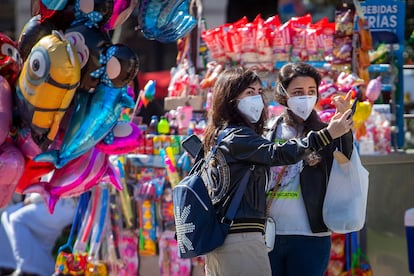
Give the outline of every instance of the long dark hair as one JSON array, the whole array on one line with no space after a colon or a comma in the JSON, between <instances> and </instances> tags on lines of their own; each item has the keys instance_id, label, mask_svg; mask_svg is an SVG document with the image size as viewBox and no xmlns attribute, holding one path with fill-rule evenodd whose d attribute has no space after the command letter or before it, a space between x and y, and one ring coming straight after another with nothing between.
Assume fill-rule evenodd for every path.
<instances>
[{"instance_id":1,"label":"long dark hair","mask_svg":"<svg viewBox=\"0 0 414 276\"><path fill-rule=\"evenodd\" d=\"M239 67L235 67L224 70L219 76L213 89L212 106L208 115L209 121L205 133L204 149L208 151L212 145L214 145L216 135L218 130L223 129L228 125L234 124L239 125L241 124L250 126L253 129L259 134L262 134L265 121L267 120L266 109L263 110L261 117L258 122L253 124L247 121L237 109L237 102L236 98L246 89L251 85L257 83L261 83L260 77L252 70Z\"/></svg>"},{"instance_id":2,"label":"long dark hair","mask_svg":"<svg viewBox=\"0 0 414 276\"><path fill-rule=\"evenodd\" d=\"M276 87L275 100L280 104L287 107L287 99L286 90L289 85L295 78L300 77L309 77L313 78L316 84L317 90L317 99L319 99L319 87L322 78L318 70L310 64L304 63L298 62L300 63L288 63L283 66L280 70L278 74L278 83ZM298 121L297 117L288 108L283 115L284 120L287 124L297 128L301 124L304 126L303 135L305 135L311 130L317 130L322 129L325 125L320 119L320 118L314 109L309 117L303 122Z\"/></svg>"}]
</instances>

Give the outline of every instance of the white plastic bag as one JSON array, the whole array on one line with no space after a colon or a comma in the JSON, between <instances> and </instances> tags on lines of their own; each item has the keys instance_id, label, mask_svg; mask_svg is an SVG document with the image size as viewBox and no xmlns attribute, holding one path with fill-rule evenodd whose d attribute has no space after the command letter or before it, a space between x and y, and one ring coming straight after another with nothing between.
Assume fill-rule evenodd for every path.
<instances>
[{"instance_id":1,"label":"white plastic bag","mask_svg":"<svg viewBox=\"0 0 414 276\"><path fill-rule=\"evenodd\" d=\"M268 217L266 218L265 229L265 243L267 247L269 252L272 251L273 251L274 247L276 230L276 226L275 222L272 217Z\"/></svg>"},{"instance_id":2,"label":"white plastic bag","mask_svg":"<svg viewBox=\"0 0 414 276\"><path fill-rule=\"evenodd\" d=\"M334 159L323 206L323 218L325 223L330 230L336 233L347 233L361 230L365 222L368 191L369 179L369 172L362 166L358 152L354 149L350 161L339 151L334 152Z\"/></svg>"}]
</instances>

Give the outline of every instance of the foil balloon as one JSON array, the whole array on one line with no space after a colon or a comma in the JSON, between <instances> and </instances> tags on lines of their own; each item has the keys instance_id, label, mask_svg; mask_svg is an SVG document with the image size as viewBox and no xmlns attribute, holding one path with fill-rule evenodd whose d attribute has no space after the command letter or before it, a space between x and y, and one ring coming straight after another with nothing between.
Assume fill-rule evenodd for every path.
<instances>
[{"instance_id":1,"label":"foil balloon","mask_svg":"<svg viewBox=\"0 0 414 276\"><path fill-rule=\"evenodd\" d=\"M368 101L361 101L363 102L358 102L357 105L355 113L353 116L353 120L355 124L355 126L359 126L365 122L369 117L371 113L372 109L372 104Z\"/></svg>"},{"instance_id":2,"label":"foil balloon","mask_svg":"<svg viewBox=\"0 0 414 276\"><path fill-rule=\"evenodd\" d=\"M100 81L100 75L96 76L92 76L91 73L103 67L100 61L100 57L105 55L106 50L112 45L110 38L107 33L97 28L89 28L86 26L81 24L79 25L73 26L67 29L65 33L66 38L74 45L80 57L82 66L80 84L78 90L93 92Z\"/></svg>"},{"instance_id":3,"label":"foil balloon","mask_svg":"<svg viewBox=\"0 0 414 276\"><path fill-rule=\"evenodd\" d=\"M137 147L139 147L142 140L142 133L140 129L136 124L132 122L122 121L118 121L109 134L102 140L96 145L96 148L102 152L109 155L125 154L133 152Z\"/></svg>"},{"instance_id":4,"label":"foil balloon","mask_svg":"<svg viewBox=\"0 0 414 276\"><path fill-rule=\"evenodd\" d=\"M116 44L112 46L106 51L114 49L112 55L107 62L105 68L106 72L105 72L110 81L109 86L113 85L115 87L122 87L126 85L135 78L138 72L139 68L139 62L138 55L131 49L127 46L122 44Z\"/></svg>"},{"instance_id":5,"label":"foil balloon","mask_svg":"<svg viewBox=\"0 0 414 276\"><path fill-rule=\"evenodd\" d=\"M16 103L23 127L29 127L32 131L32 138L44 151L48 146L54 140L59 129L60 123L65 113L69 108L75 92L80 80L80 63L74 47L63 36L60 32L54 31L52 34L44 37L36 43L27 59L24 63L22 71L19 77L16 89Z\"/></svg>"},{"instance_id":6,"label":"foil balloon","mask_svg":"<svg viewBox=\"0 0 414 276\"><path fill-rule=\"evenodd\" d=\"M21 128L20 130L19 128L17 135L16 144L19 148L24 156L27 158L32 159L43 151L33 139L31 133L31 129L27 128Z\"/></svg>"},{"instance_id":7,"label":"foil balloon","mask_svg":"<svg viewBox=\"0 0 414 276\"><path fill-rule=\"evenodd\" d=\"M29 193L36 192L41 194L47 202L50 212L53 213L55 205L60 198L77 196L89 190L98 184L108 170L109 166L109 161L107 156L95 149L91 149L90 151L79 157L69 162L65 167L55 170L49 182L39 182L36 184L29 186L23 193ZM114 187L118 189L120 187L116 186Z\"/></svg>"},{"instance_id":8,"label":"foil balloon","mask_svg":"<svg viewBox=\"0 0 414 276\"><path fill-rule=\"evenodd\" d=\"M107 30L111 30L115 29L123 24L129 17L132 13L135 8L138 4L138 0L114 0L114 6L112 14L108 22L105 24L104 29Z\"/></svg>"},{"instance_id":9,"label":"foil balloon","mask_svg":"<svg viewBox=\"0 0 414 276\"><path fill-rule=\"evenodd\" d=\"M21 31L17 41L17 49L20 54L23 61L25 61L34 45L43 37L51 34L53 29L55 28L53 24L49 22L41 22L41 14L34 16L23 26L22 31Z\"/></svg>"},{"instance_id":10,"label":"foil balloon","mask_svg":"<svg viewBox=\"0 0 414 276\"><path fill-rule=\"evenodd\" d=\"M19 52L17 49L17 45L11 38L4 34L0 32L0 76L4 77L9 83L13 87L15 86L15 82L21 69L22 65L22 60ZM1 85L3 88L3 81L1 81Z\"/></svg>"},{"instance_id":11,"label":"foil balloon","mask_svg":"<svg viewBox=\"0 0 414 276\"><path fill-rule=\"evenodd\" d=\"M104 25L109 19L112 15L113 10L114 6L114 0L75 0L75 16L74 20L73 25L76 25L80 23L90 28L100 28L104 26Z\"/></svg>"},{"instance_id":12,"label":"foil balloon","mask_svg":"<svg viewBox=\"0 0 414 276\"><path fill-rule=\"evenodd\" d=\"M37 161L52 162L57 168L61 168L66 165L69 161L75 159L89 150L93 147L108 134L115 125L121 113L124 108L132 108L134 104L133 100L127 93L126 87L120 88L115 88L109 87L103 84L99 84L94 93L80 93L78 96L76 111L71 118L62 141L60 150L53 150L41 153L33 159Z\"/></svg>"},{"instance_id":13,"label":"foil balloon","mask_svg":"<svg viewBox=\"0 0 414 276\"><path fill-rule=\"evenodd\" d=\"M381 76L378 76L378 77L369 81L367 86L366 89L365 94L369 101L374 102L377 100L381 93L382 89Z\"/></svg>"},{"instance_id":14,"label":"foil balloon","mask_svg":"<svg viewBox=\"0 0 414 276\"><path fill-rule=\"evenodd\" d=\"M12 93L11 88L8 81L2 76L0 74L0 145L4 143L9 133L10 127L11 127L12 115Z\"/></svg>"},{"instance_id":15,"label":"foil balloon","mask_svg":"<svg viewBox=\"0 0 414 276\"><path fill-rule=\"evenodd\" d=\"M23 194L24 192L28 187L37 183L41 177L46 175L53 171L55 168L53 164L48 162L36 162L30 159L26 158L26 161L24 165L24 169L23 174L20 179L16 187L15 192L18 193Z\"/></svg>"},{"instance_id":16,"label":"foil balloon","mask_svg":"<svg viewBox=\"0 0 414 276\"><path fill-rule=\"evenodd\" d=\"M139 24L145 37L149 39L155 39L164 43L173 42L185 36L195 27L197 22L193 16L189 15L189 0L172 1L150 0L140 1L138 10L139 14L138 18Z\"/></svg>"},{"instance_id":17,"label":"foil balloon","mask_svg":"<svg viewBox=\"0 0 414 276\"><path fill-rule=\"evenodd\" d=\"M6 142L0 145L0 208L6 206L9 202L23 173L25 161L23 156L19 150L16 147Z\"/></svg>"},{"instance_id":18,"label":"foil balloon","mask_svg":"<svg viewBox=\"0 0 414 276\"><path fill-rule=\"evenodd\" d=\"M38 0L37 6L38 13L41 17L41 22L43 23L47 22L51 22L59 29L63 30L70 26L74 19L74 7L70 0ZM32 4L32 11L34 6L36 6Z\"/></svg>"}]
</instances>

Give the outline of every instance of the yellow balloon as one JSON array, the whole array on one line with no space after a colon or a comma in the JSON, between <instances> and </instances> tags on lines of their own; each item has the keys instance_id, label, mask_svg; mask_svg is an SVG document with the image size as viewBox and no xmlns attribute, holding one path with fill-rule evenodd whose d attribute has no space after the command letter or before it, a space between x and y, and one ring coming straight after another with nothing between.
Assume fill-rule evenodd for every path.
<instances>
[{"instance_id":1,"label":"yellow balloon","mask_svg":"<svg viewBox=\"0 0 414 276\"><path fill-rule=\"evenodd\" d=\"M353 116L353 120L356 125L359 125L365 122L369 117L371 113L372 109L372 105L371 103L367 101L362 101L364 102L358 102L357 105L355 112Z\"/></svg>"},{"instance_id":2,"label":"yellow balloon","mask_svg":"<svg viewBox=\"0 0 414 276\"><path fill-rule=\"evenodd\" d=\"M53 141L58 131L60 122L71 103L75 92L80 82L80 62L76 50L68 40L59 31L53 31L52 34L42 37L33 47L23 66L17 85L17 103L19 110L26 122L40 135L46 135L49 140Z\"/></svg>"}]
</instances>

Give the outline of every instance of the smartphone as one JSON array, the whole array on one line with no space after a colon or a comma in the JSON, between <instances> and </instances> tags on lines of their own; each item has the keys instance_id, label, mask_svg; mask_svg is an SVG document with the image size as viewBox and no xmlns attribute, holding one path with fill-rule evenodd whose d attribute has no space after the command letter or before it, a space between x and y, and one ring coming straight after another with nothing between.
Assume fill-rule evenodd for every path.
<instances>
[{"instance_id":1,"label":"smartphone","mask_svg":"<svg viewBox=\"0 0 414 276\"><path fill-rule=\"evenodd\" d=\"M350 119L354 114L355 113L358 101L358 97L357 99L356 97L351 107L351 113L348 117L347 119Z\"/></svg>"},{"instance_id":2,"label":"smartphone","mask_svg":"<svg viewBox=\"0 0 414 276\"><path fill-rule=\"evenodd\" d=\"M190 155L191 157L196 158L202 148L202 143L198 136L194 134L192 134L184 139L181 144L182 148L187 151Z\"/></svg>"}]
</instances>

